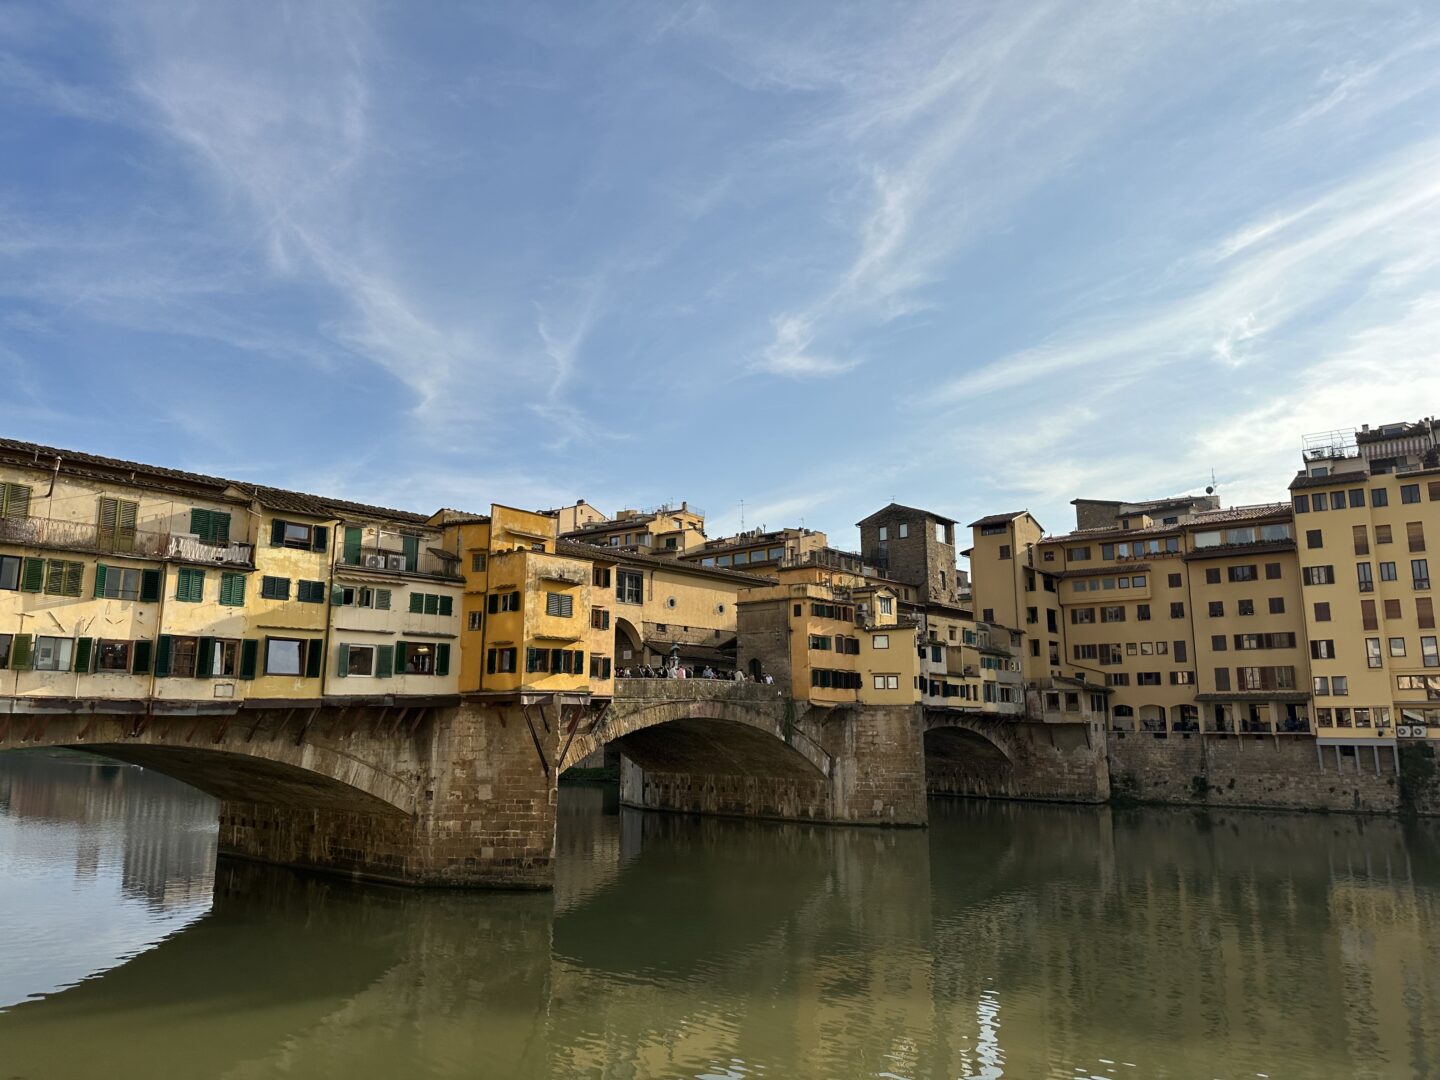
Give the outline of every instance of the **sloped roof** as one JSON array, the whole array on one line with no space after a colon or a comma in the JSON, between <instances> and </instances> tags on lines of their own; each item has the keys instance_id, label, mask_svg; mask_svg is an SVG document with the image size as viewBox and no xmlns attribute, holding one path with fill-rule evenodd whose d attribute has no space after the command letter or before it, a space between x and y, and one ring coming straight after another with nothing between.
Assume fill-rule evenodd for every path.
<instances>
[{"instance_id":1,"label":"sloped roof","mask_svg":"<svg viewBox=\"0 0 1440 1080\"><path fill-rule=\"evenodd\" d=\"M855 524L861 526L902 513L927 517L943 523L956 524L955 520L935 512L892 502L880 510L875 512Z\"/></svg>"},{"instance_id":2,"label":"sloped roof","mask_svg":"<svg viewBox=\"0 0 1440 1080\"><path fill-rule=\"evenodd\" d=\"M995 524L1005 524L1028 513L1026 510L988 515L971 522L967 527L971 528L982 527Z\"/></svg>"}]
</instances>

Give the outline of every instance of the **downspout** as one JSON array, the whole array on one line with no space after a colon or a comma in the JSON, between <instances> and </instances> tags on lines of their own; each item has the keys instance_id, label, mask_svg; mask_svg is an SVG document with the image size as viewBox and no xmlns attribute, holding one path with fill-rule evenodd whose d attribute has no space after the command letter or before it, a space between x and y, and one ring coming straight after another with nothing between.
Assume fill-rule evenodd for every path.
<instances>
[{"instance_id":1,"label":"downspout","mask_svg":"<svg viewBox=\"0 0 1440 1080\"><path fill-rule=\"evenodd\" d=\"M325 625L322 638L322 660L320 676L320 702L323 707L329 675L331 629L334 617L333 593L335 586L335 568L337 551L339 546L341 522L337 519L332 519L329 523L331 539L328 549L329 562L325 584Z\"/></svg>"}]
</instances>

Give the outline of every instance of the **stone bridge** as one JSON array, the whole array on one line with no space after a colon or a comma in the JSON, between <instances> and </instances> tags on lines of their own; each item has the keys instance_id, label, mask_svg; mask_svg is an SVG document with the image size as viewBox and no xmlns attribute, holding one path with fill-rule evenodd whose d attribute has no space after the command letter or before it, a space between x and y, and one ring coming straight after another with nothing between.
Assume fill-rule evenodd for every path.
<instances>
[{"instance_id":1,"label":"stone bridge","mask_svg":"<svg viewBox=\"0 0 1440 1080\"><path fill-rule=\"evenodd\" d=\"M1096 774L1084 775L1092 754L1088 733L1050 731L1042 725L978 719L911 706L816 707L791 701L774 686L702 680L621 680L611 702L538 696L526 698L299 703L263 706L58 699L0 700L0 750L62 746L91 751L173 776L220 799L220 850L226 854L404 884L548 888L553 880L558 775L600 747L617 746L623 755L621 799L647 809L853 824L924 826L927 791L1023 798L1104 799Z\"/></svg>"}]
</instances>

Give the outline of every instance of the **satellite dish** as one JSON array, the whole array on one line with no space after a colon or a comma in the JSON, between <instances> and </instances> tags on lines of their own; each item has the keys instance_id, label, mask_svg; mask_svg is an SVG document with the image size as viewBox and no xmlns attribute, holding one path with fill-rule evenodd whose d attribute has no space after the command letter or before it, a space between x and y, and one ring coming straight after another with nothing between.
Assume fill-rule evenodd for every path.
<instances>
[{"instance_id":1,"label":"satellite dish","mask_svg":"<svg viewBox=\"0 0 1440 1080\"><path fill-rule=\"evenodd\" d=\"M1207 486L1204 492L1208 495L1213 494L1214 490L1213 486Z\"/></svg>"}]
</instances>

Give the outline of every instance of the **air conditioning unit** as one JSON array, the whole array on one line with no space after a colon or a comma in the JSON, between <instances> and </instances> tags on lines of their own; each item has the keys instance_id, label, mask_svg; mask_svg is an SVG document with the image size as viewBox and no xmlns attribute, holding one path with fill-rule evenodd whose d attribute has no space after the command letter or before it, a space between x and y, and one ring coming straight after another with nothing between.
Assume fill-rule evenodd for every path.
<instances>
[{"instance_id":1,"label":"air conditioning unit","mask_svg":"<svg viewBox=\"0 0 1440 1080\"><path fill-rule=\"evenodd\" d=\"M371 568L384 568L385 564L385 557L378 554L368 554L364 556L364 566Z\"/></svg>"},{"instance_id":2,"label":"air conditioning unit","mask_svg":"<svg viewBox=\"0 0 1440 1080\"><path fill-rule=\"evenodd\" d=\"M1402 738L1410 738L1412 735L1412 730L1410 726L1405 725L1401 725L1396 728L1397 737Z\"/></svg>"},{"instance_id":3,"label":"air conditioning unit","mask_svg":"<svg viewBox=\"0 0 1440 1080\"><path fill-rule=\"evenodd\" d=\"M385 560L386 566L388 570L403 571L406 567L406 560L404 555L386 555Z\"/></svg>"}]
</instances>

